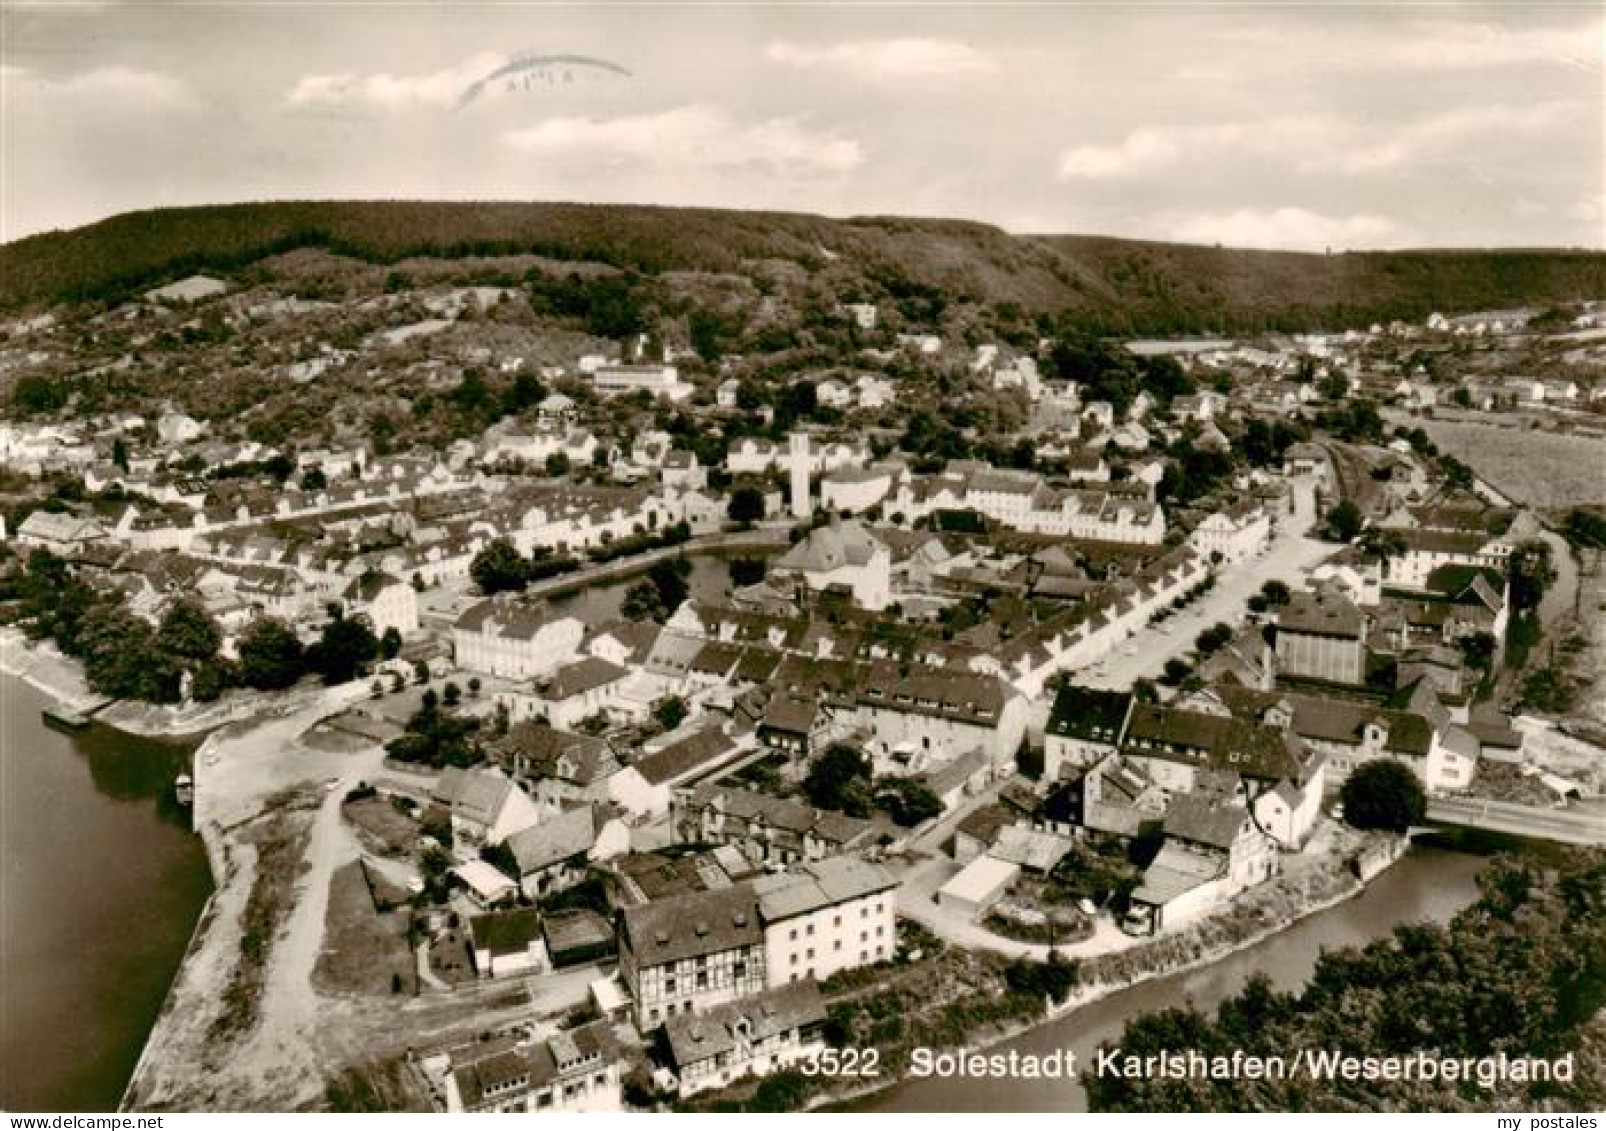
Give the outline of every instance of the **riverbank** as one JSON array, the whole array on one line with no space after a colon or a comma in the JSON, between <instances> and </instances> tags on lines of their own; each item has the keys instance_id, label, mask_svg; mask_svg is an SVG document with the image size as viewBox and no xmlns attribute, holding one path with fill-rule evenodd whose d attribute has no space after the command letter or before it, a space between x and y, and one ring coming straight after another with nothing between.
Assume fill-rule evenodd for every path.
<instances>
[{"instance_id":1,"label":"riverbank","mask_svg":"<svg viewBox=\"0 0 1606 1131\"><path fill-rule=\"evenodd\" d=\"M1148 940L1135 947L1079 962L1079 983L1066 999L1024 1022L978 1027L962 1044L969 1050L986 1050L1042 1030L1111 996L1151 982L1208 967L1268 942L1302 921L1353 899L1403 857L1410 843L1403 838L1367 837L1358 858L1358 873L1347 868L1327 874L1307 870L1294 877L1281 877L1247 893L1225 913L1187 926L1173 934ZM907 1076L880 1079L873 1085L812 1096L803 1109L853 1109L908 1082ZM883 1055L882 1064L896 1067L891 1058Z\"/></svg>"}]
</instances>

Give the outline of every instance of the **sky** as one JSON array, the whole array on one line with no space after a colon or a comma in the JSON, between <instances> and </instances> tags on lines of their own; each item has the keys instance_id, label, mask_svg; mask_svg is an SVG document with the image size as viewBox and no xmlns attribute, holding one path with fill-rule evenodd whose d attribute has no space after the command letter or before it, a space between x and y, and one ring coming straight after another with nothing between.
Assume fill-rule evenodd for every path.
<instances>
[{"instance_id":1,"label":"sky","mask_svg":"<svg viewBox=\"0 0 1606 1131\"><path fill-rule=\"evenodd\" d=\"M592 201L968 218L1030 233L1076 233L1289 249L1530 246L1606 247L1606 4L1503 5L1342 3L890 4L165 3L0 1L0 242L140 208L262 199L491 199Z\"/></svg>"}]
</instances>

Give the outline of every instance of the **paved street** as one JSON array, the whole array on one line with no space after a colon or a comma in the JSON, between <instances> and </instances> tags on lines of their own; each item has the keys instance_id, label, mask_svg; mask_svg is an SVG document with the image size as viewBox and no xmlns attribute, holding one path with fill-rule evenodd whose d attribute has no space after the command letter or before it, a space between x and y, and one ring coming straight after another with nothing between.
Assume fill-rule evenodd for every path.
<instances>
[{"instance_id":1,"label":"paved street","mask_svg":"<svg viewBox=\"0 0 1606 1131\"><path fill-rule=\"evenodd\" d=\"M1199 601L1158 625L1146 626L1099 664L1075 674L1078 684L1117 690L1129 689L1137 678L1159 676L1167 660L1188 653L1200 631L1218 622L1236 626L1246 614L1246 602L1268 579L1280 579L1297 591L1305 582L1304 572L1340 549L1336 545L1309 538L1308 531L1315 525L1314 482L1309 476L1294 481L1295 514L1284 520L1262 553L1242 562L1223 565L1218 569L1216 586Z\"/></svg>"},{"instance_id":2,"label":"paved street","mask_svg":"<svg viewBox=\"0 0 1606 1131\"><path fill-rule=\"evenodd\" d=\"M1430 800L1427 811L1427 821L1577 845L1606 845L1606 818L1598 811L1541 808L1478 798L1435 798Z\"/></svg>"}]
</instances>

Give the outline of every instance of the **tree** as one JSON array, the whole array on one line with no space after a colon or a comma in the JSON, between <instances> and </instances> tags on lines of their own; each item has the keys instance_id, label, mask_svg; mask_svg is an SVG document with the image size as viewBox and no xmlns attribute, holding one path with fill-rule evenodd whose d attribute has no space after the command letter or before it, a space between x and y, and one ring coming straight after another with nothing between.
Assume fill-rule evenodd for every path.
<instances>
[{"instance_id":1,"label":"tree","mask_svg":"<svg viewBox=\"0 0 1606 1131\"><path fill-rule=\"evenodd\" d=\"M568 474L571 469L571 461L565 452L557 451L549 454L545 461L545 469L548 476L554 478L560 478Z\"/></svg>"},{"instance_id":2,"label":"tree","mask_svg":"<svg viewBox=\"0 0 1606 1131\"><path fill-rule=\"evenodd\" d=\"M1353 541L1361 532L1365 524L1365 519L1359 508L1352 500L1343 499L1333 506L1327 514L1323 528L1323 534L1326 540L1347 543Z\"/></svg>"},{"instance_id":3,"label":"tree","mask_svg":"<svg viewBox=\"0 0 1606 1131\"><path fill-rule=\"evenodd\" d=\"M1606 548L1606 515L1584 509L1573 509L1568 512L1563 521L1563 535L1575 546L1598 549Z\"/></svg>"},{"instance_id":4,"label":"tree","mask_svg":"<svg viewBox=\"0 0 1606 1131\"><path fill-rule=\"evenodd\" d=\"M1174 657L1167 660L1164 664L1160 682L1171 687L1179 686L1193 671L1192 666L1182 659Z\"/></svg>"},{"instance_id":5,"label":"tree","mask_svg":"<svg viewBox=\"0 0 1606 1131\"><path fill-rule=\"evenodd\" d=\"M728 506L728 517L735 523L748 527L764 517L765 507L763 494L758 488L751 485L741 485L732 492Z\"/></svg>"},{"instance_id":6,"label":"tree","mask_svg":"<svg viewBox=\"0 0 1606 1131\"><path fill-rule=\"evenodd\" d=\"M1232 628L1226 624L1218 622L1198 634L1195 641L1196 647L1202 656L1209 656L1224 647L1232 639Z\"/></svg>"},{"instance_id":7,"label":"tree","mask_svg":"<svg viewBox=\"0 0 1606 1131\"><path fill-rule=\"evenodd\" d=\"M621 616L630 621L662 621L668 619L657 587L648 580L642 580L630 586L627 590L621 605Z\"/></svg>"},{"instance_id":8,"label":"tree","mask_svg":"<svg viewBox=\"0 0 1606 1131\"><path fill-rule=\"evenodd\" d=\"M478 676L471 676L467 683L468 693L471 698L478 698L482 688L482 682Z\"/></svg>"},{"instance_id":9,"label":"tree","mask_svg":"<svg viewBox=\"0 0 1606 1131\"><path fill-rule=\"evenodd\" d=\"M223 664L216 662L203 662L194 669L191 680L190 693L191 697L198 702L212 702L217 700L230 683L230 669Z\"/></svg>"},{"instance_id":10,"label":"tree","mask_svg":"<svg viewBox=\"0 0 1606 1131\"><path fill-rule=\"evenodd\" d=\"M684 699L678 696L667 696L656 701L653 706L654 717L665 731L673 731L683 723L689 713L689 709Z\"/></svg>"},{"instance_id":11,"label":"tree","mask_svg":"<svg viewBox=\"0 0 1606 1131\"><path fill-rule=\"evenodd\" d=\"M185 596L174 602L165 613L157 630L156 643L161 650L180 659L197 662L210 661L217 657L221 644L221 632L214 618L196 598Z\"/></svg>"},{"instance_id":12,"label":"tree","mask_svg":"<svg viewBox=\"0 0 1606 1131\"><path fill-rule=\"evenodd\" d=\"M393 625L386 628L379 641L379 654L382 659L389 660L396 658L402 646L402 639L398 629Z\"/></svg>"},{"instance_id":13,"label":"tree","mask_svg":"<svg viewBox=\"0 0 1606 1131\"><path fill-rule=\"evenodd\" d=\"M1355 770L1344 783L1341 794L1345 820L1356 829L1377 829L1401 833L1422 822L1426 809L1426 797L1421 783L1409 767L1394 759L1382 758L1364 764Z\"/></svg>"},{"instance_id":14,"label":"tree","mask_svg":"<svg viewBox=\"0 0 1606 1131\"><path fill-rule=\"evenodd\" d=\"M269 617L256 620L243 631L237 644L241 682L246 686L261 690L287 689L303 675L303 646L291 627L283 621Z\"/></svg>"},{"instance_id":15,"label":"tree","mask_svg":"<svg viewBox=\"0 0 1606 1131\"><path fill-rule=\"evenodd\" d=\"M862 818L869 817L872 806L871 783L872 774L870 759L856 748L843 744L834 744L811 766L802 784L803 791L809 802L819 808L845 812L849 815Z\"/></svg>"},{"instance_id":16,"label":"tree","mask_svg":"<svg viewBox=\"0 0 1606 1131\"><path fill-rule=\"evenodd\" d=\"M327 476L321 468L314 466L304 471L301 477L300 484L303 491L314 492L324 490L328 485Z\"/></svg>"},{"instance_id":17,"label":"tree","mask_svg":"<svg viewBox=\"0 0 1606 1131\"><path fill-rule=\"evenodd\" d=\"M308 659L322 677L325 683L332 686L348 682L366 670L366 666L378 653L378 641L369 626L363 620L337 617L325 625L319 641L309 650Z\"/></svg>"},{"instance_id":18,"label":"tree","mask_svg":"<svg viewBox=\"0 0 1606 1131\"><path fill-rule=\"evenodd\" d=\"M129 456L128 447L125 439L120 436L114 439L112 449L112 464L125 473L129 472Z\"/></svg>"},{"instance_id":19,"label":"tree","mask_svg":"<svg viewBox=\"0 0 1606 1131\"><path fill-rule=\"evenodd\" d=\"M448 681L443 690L442 702L447 709L454 709L459 705L461 698L461 690L455 682Z\"/></svg>"},{"instance_id":20,"label":"tree","mask_svg":"<svg viewBox=\"0 0 1606 1131\"><path fill-rule=\"evenodd\" d=\"M529 563L506 538L497 538L476 554L470 565L470 575L483 593L490 595L506 591L523 590L529 578Z\"/></svg>"},{"instance_id":21,"label":"tree","mask_svg":"<svg viewBox=\"0 0 1606 1131\"><path fill-rule=\"evenodd\" d=\"M941 799L927 786L913 777L889 776L881 779L875 783L875 799L888 813L895 823L903 827L914 827L942 813L944 808Z\"/></svg>"},{"instance_id":22,"label":"tree","mask_svg":"<svg viewBox=\"0 0 1606 1131\"><path fill-rule=\"evenodd\" d=\"M1266 599L1268 605L1285 605L1289 603L1292 595L1289 586L1283 581L1273 578L1266 581L1262 584L1260 592Z\"/></svg>"},{"instance_id":23,"label":"tree","mask_svg":"<svg viewBox=\"0 0 1606 1131\"><path fill-rule=\"evenodd\" d=\"M1519 615L1537 609L1548 586L1556 580L1557 574L1548 543L1538 540L1528 540L1514 548L1507 561L1507 571L1514 611Z\"/></svg>"}]
</instances>

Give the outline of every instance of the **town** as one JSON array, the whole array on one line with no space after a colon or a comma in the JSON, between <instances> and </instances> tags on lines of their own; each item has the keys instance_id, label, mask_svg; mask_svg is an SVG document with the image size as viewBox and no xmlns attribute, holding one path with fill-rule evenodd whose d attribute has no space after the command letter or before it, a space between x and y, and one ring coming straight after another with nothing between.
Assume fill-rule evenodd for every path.
<instances>
[{"instance_id":1,"label":"town","mask_svg":"<svg viewBox=\"0 0 1606 1131\"><path fill-rule=\"evenodd\" d=\"M1178 964L1160 944L1238 922L1240 943L1358 887L1391 864L1411 831L1450 826L1579 846L1606 844L1601 547L1606 546L1606 302L1590 301L1218 338L1091 334L884 274L876 284L829 285L835 254L822 247L816 275L768 264L758 289L745 279L371 265L303 249L242 269L179 276L118 300L59 306L4 325L0 372L12 394L0 435L6 649L26 671L55 671L60 720L204 736L182 783L218 889L124 1102L140 1109L282 1102L457 1112L790 1109L844 1098L867 1081L818 1075L826 1049L873 1050L889 1073L906 1063L915 1024L884 1005L918 993L954 1045L1036 1020L1075 996Z\"/></svg>"}]
</instances>

